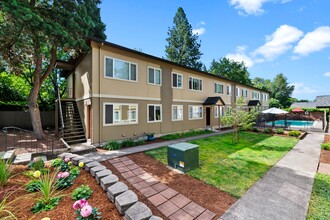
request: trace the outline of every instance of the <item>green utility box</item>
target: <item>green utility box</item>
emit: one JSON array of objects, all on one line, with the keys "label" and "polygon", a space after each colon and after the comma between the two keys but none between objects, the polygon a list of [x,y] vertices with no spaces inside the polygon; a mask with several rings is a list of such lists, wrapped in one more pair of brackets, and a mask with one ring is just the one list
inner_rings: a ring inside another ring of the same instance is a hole
[{"label": "green utility box", "polygon": [[168,165],[181,171],[186,172],[196,168],[199,167],[199,149],[198,145],[188,143],[184,142],[185,143],[179,143],[171,145],[168,146],[167,154],[168,164]]}]

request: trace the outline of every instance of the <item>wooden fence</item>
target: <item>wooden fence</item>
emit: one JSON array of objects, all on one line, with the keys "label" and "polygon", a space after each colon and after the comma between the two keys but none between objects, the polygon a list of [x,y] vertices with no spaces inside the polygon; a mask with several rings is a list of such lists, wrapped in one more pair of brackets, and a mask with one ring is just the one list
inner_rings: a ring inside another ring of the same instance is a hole
[{"label": "wooden fence", "polygon": [[[0,130],[1,128],[9,126],[13,126],[25,129],[32,129],[32,126],[29,112],[21,111],[0,111]],[[42,111],[41,114],[41,119],[43,127],[44,128],[54,128],[55,126],[55,112],[53,111]]]}]

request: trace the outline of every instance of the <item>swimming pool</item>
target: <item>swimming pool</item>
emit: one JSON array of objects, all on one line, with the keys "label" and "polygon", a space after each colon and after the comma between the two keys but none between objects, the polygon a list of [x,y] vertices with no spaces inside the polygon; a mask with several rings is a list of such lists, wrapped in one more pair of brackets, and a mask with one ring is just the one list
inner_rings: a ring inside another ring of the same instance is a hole
[{"label": "swimming pool", "polygon": [[[313,125],[313,121],[296,120],[287,120],[287,126],[302,127],[309,127]],[[275,122],[275,126],[285,126],[285,120],[276,120]],[[273,125],[273,122],[267,122],[266,125],[271,126]]]}]

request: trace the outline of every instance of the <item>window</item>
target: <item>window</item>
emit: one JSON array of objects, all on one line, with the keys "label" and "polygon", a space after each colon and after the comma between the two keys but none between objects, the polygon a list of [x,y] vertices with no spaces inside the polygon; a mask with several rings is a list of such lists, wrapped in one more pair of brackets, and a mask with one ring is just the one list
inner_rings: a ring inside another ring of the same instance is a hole
[{"label": "window", "polygon": [[218,83],[214,83],[215,89],[214,91],[216,92],[214,93],[223,94],[223,85]]},{"label": "window", "polygon": [[247,97],[247,93],[248,93],[246,89],[241,89],[241,96],[243,97]]},{"label": "window", "polygon": [[235,94],[236,92],[236,97],[239,97],[240,95],[240,89],[238,88],[236,88]]},{"label": "window", "polygon": [[162,106],[160,105],[148,105],[148,122],[161,122],[162,120]]},{"label": "window", "polygon": [[183,120],[183,106],[181,105],[172,105],[172,120],[174,121]]},{"label": "window", "polygon": [[268,94],[265,94],[265,101],[268,101]]},{"label": "window", "polygon": [[172,73],[172,87],[175,88],[181,88],[183,87],[182,78],[182,74]]},{"label": "window", "polygon": [[133,81],[137,81],[137,64],[132,63],[124,61],[106,57],[105,60],[105,76],[113,78],[118,79]]},{"label": "window", "polygon": [[135,124],[138,122],[137,118],[138,104],[125,104],[105,103],[104,106],[104,125],[118,125],[131,124]]},{"label": "window", "polygon": [[227,115],[231,115],[232,109],[232,107],[228,106],[227,105],[226,113]]},{"label": "window", "polygon": [[[214,106],[214,118],[218,118],[219,116],[219,107],[221,106]],[[221,109],[220,108],[220,110],[221,110]]]},{"label": "window", "polygon": [[201,106],[189,106],[189,119],[202,119],[203,117],[203,107]]},{"label": "window", "polygon": [[150,84],[161,85],[161,69],[160,69],[149,67],[148,70],[148,83]]},{"label": "window", "polygon": [[229,95],[231,95],[231,90],[232,88],[230,84],[228,87],[227,85],[227,95],[231,96]]},{"label": "window", "polygon": [[252,99],[260,100],[260,93],[258,92],[254,92],[253,90],[252,95]]},{"label": "window", "polygon": [[225,116],[225,106],[220,106],[220,110],[221,116]]},{"label": "window", "polygon": [[202,91],[202,79],[195,78],[193,77],[189,77],[189,89],[192,90],[198,91]]}]

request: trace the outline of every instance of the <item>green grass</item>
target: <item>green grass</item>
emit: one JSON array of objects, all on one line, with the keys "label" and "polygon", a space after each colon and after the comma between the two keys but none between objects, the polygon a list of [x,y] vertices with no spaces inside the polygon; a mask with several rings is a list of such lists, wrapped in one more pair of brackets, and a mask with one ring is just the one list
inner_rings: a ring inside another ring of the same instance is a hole
[{"label": "green grass", "polygon": [[321,220],[330,219],[330,177],[329,175],[321,174],[316,174],[312,192],[307,218],[309,220]]},{"label": "green grass", "polygon": [[161,138],[160,136],[160,139],[165,140],[172,140],[176,139],[189,137],[194,136],[205,134],[213,133],[211,132],[213,131],[205,130],[191,130],[191,131],[175,133],[162,136]]},{"label": "green grass", "polygon": [[[235,145],[232,144],[232,138],[231,133],[192,141],[191,143],[199,145],[200,159],[200,167],[187,173],[197,179],[199,179],[220,189],[228,193],[237,198],[239,198],[282,157],[299,141],[297,139],[275,136],[271,136],[266,134],[246,132],[241,132],[241,138],[239,143]],[[165,164],[167,164],[167,147],[166,147],[145,152]]]}]

